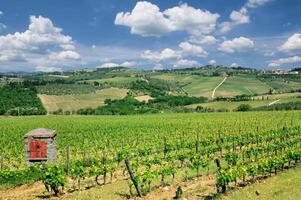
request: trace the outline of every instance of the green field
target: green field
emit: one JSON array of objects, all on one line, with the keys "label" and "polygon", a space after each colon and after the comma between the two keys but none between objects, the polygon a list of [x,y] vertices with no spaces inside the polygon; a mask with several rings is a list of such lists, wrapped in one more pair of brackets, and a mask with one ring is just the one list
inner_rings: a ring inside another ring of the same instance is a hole
[{"label": "green field", "polygon": [[255,108],[256,107],[265,106],[270,105],[268,104],[274,101],[270,100],[262,100],[264,101],[258,100],[260,101],[249,101],[231,102],[223,102],[225,101],[217,102],[212,102],[199,104],[195,104],[187,106],[189,108],[195,108],[198,106],[202,106],[206,108],[212,108],[216,110],[223,109],[227,109],[230,111],[235,110],[239,105],[244,104],[248,104]]},{"label": "green field", "polygon": [[[225,196],[220,199],[227,200],[252,200],[256,199],[261,200],[282,200],[284,199],[289,200],[293,200],[300,199],[301,187],[300,189],[301,181],[301,166],[299,166],[295,169],[291,169],[288,171],[259,183],[255,184],[239,190],[231,192]],[[260,195],[256,195],[256,191],[258,191]]]},{"label": "green field", "polygon": [[127,90],[128,89],[110,88],[106,88],[108,89],[97,90],[97,91],[93,93],[74,95],[58,95],[60,96],[52,95],[44,95],[40,94],[39,97],[41,100],[44,106],[48,112],[52,112],[61,109],[64,111],[70,111],[77,110],[81,108],[86,108],[88,107],[95,108],[104,104],[105,99],[120,99],[126,96]]},{"label": "green field", "polygon": [[251,95],[258,94],[268,93],[270,88],[269,86],[255,78],[244,76],[229,76],[225,82],[217,89],[215,95],[216,97],[221,96],[226,97],[230,96],[234,96],[243,94],[247,94]]},{"label": "green field", "polygon": [[278,92],[283,92],[281,93],[290,92],[294,90],[300,90],[301,88],[301,84],[300,82],[288,81],[280,79],[276,79],[274,80],[268,81],[266,82],[269,86],[273,88]]},{"label": "green field", "polygon": [[224,78],[225,77],[200,77],[194,76],[190,84],[188,84],[184,87],[183,88],[189,95],[194,96],[204,96],[210,98],[214,89]]},{"label": "green field", "polygon": [[198,104],[193,104],[185,107],[190,108],[194,108],[194,110],[197,106],[201,106],[207,108],[211,108],[217,110],[227,109],[230,111],[235,110],[239,105],[244,104],[249,104],[253,108],[264,106],[266,106],[274,104],[294,102],[300,102],[301,100],[300,98],[291,98],[287,97],[289,98],[282,98],[278,100],[271,100],[273,99],[268,100],[264,100],[248,101],[230,102],[223,101],[213,102],[204,103]]},{"label": "green field", "polygon": [[[176,82],[184,86],[183,88],[189,95],[194,96],[205,96],[211,98],[213,90],[221,83],[224,78],[223,76],[219,76],[215,77],[214,76],[208,77],[192,75],[170,74],[159,74],[151,77],[155,78]],[[263,82],[251,76],[235,76],[229,76],[225,82],[216,90],[215,97],[221,96],[225,97],[229,97],[243,94],[247,94],[251,95],[269,93],[270,86]]]},{"label": "green field", "polygon": [[[5,199],[35,199],[39,196],[46,199],[48,194],[41,183],[34,183],[34,186],[23,186],[8,190],[12,185],[17,186],[25,181],[31,183],[36,179],[30,177],[27,173],[14,175],[15,171],[27,169],[24,160],[24,134],[33,129],[43,127],[57,130],[57,143],[58,153],[57,166],[64,169],[66,162],[66,147],[70,144],[71,152],[71,161],[72,175],[65,189],[64,199],[119,199],[124,195],[129,195],[127,184],[128,175],[122,173],[124,168],[123,159],[129,158],[143,190],[146,194],[146,199],[151,199],[159,197],[170,199],[174,196],[176,187],[180,184],[183,188],[200,186],[197,194],[190,193],[185,188],[183,197],[191,199],[197,199],[197,195],[214,195],[216,191],[215,184],[215,177],[220,178],[214,159],[219,158],[222,163],[222,169],[227,173],[235,172],[239,183],[243,182],[242,176],[238,172],[246,167],[249,171],[255,164],[259,170],[264,163],[277,162],[284,156],[288,159],[291,151],[299,152],[300,140],[301,112],[297,111],[289,112],[262,112],[228,113],[186,114],[162,114],[138,116],[46,116],[38,117],[0,117],[1,136],[0,145],[0,150],[3,161],[2,167],[4,171],[0,171],[0,195]],[[103,160],[105,155],[106,169],[112,170],[112,184],[108,178],[106,186],[95,186],[95,169],[103,169]],[[82,167],[85,179],[81,183],[83,189],[79,191],[76,175],[80,172],[77,167]],[[248,151],[253,152],[254,148],[262,151],[256,156],[244,157]],[[143,181],[147,177],[151,177],[151,190],[149,193],[147,187]],[[169,184],[172,192],[161,191],[162,184]],[[232,158],[233,154],[238,156],[237,164],[233,164]],[[270,168],[266,168],[263,172],[258,173],[258,177],[263,173],[268,174]],[[277,165],[277,171],[281,172],[281,165]],[[276,154],[274,147],[277,142],[278,149]],[[171,177],[171,172],[175,173],[175,179]],[[201,165],[198,173],[195,167]],[[201,175],[201,179],[196,179],[197,174]],[[18,191],[23,191],[22,195],[18,195]],[[71,193],[73,187],[78,188]],[[162,181],[161,173],[165,174]],[[282,140],[284,134],[289,134]],[[198,150],[195,148],[198,140]],[[235,186],[232,179],[231,185]],[[258,144],[258,138],[262,141]],[[287,161],[284,166],[288,166]],[[203,161],[199,164],[198,160]]]}]

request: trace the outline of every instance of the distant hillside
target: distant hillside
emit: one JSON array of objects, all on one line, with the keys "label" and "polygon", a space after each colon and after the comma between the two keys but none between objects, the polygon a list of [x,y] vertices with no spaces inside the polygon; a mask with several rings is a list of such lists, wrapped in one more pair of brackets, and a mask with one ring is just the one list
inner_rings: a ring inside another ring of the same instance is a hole
[{"label": "distant hillside", "polygon": [[[48,112],[53,112],[58,111],[63,112],[67,111],[70,112],[87,107],[94,108],[104,105],[105,99],[120,99],[128,95],[138,100],[140,96],[144,96],[148,99],[155,99],[161,96],[169,95],[199,97],[207,97],[209,100],[208,105],[214,103],[216,98],[233,98],[239,95],[259,96],[262,95],[288,93],[301,91],[301,74],[276,74],[272,72],[268,73],[255,69],[238,67],[234,68],[218,66],[205,66],[207,67],[156,71],[148,71],[136,70],[122,67],[91,69],[84,69],[75,71],[47,73],[17,74],[1,75],[0,82],[0,86],[12,82],[22,82],[25,87],[35,87],[44,106]],[[261,106],[266,104],[253,102],[252,105],[257,105]],[[222,107],[223,102],[219,102],[219,107]]]}]

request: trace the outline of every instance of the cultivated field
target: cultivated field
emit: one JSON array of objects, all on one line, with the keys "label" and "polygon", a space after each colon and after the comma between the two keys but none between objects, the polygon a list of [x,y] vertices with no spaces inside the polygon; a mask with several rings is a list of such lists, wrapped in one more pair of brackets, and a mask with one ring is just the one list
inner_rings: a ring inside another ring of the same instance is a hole
[{"label": "cultivated field", "polygon": [[244,76],[230,76],[217,90],[215,95],[216,97],[221,96],[227,97],[228,96],[232,96],[244,94],[248,94],[250,95],[267,93],[269,91],[270,87],[266,84],[262,82],[255,78]]},{"label": "cultivated field", "polygon": [[48,112],[53,112],[58,110],[61,109],[64,111],[70,111],[77,110],[81,108],[86,108],[88,107],[95,108],[104,104],[105,99],[121,99],[126,96],[126,94],[128,90],[126,89],[112,88],[108,88],[106,89],[98,90],[95,92],[86,94],[70,95],[44,95],[42,94],[38,95],[42,102],[45,108]]},{"label": "cultivated field", "polygon": [[[178,186],[184,187],[183,197],[191,199],[208,198],[216,195],[217,188],[221,191],[225,189],[235,188],[234,181],[240,184],[250,183],[264,176],[269,176],[288,168],[297,165],[301,157],[300,146],[300,127],[301,112],[297,111],[290,112],[258,112],[236,113],[182,114],[164,114],[137,116],[90,116],[86,117],[78,116],[11,117],[1,117],[0,122],[1,132],[0,151],[3,158],[2,170],[0,174],[0,188],[5,189],[25,183],[32,183],[40,179],[31,173],[44,173],[39,171],[28,171],[24,161],[24,148],[23,137],[26,132],[39,127],[55,129],[58,133],[57,140],[58,156],[57,165],[61,173],[65,174],[66,164],[66,147],[70,145],[70,161],[71,168],[69,181],[65,186],[64,199],[120,199],[130,196],[129,185],[132,190],[134,197],[136,193],[125,170],[124,159],[128,158],[146,199],[163,198],[171,199],[174,195]],[[37,183],[33,186],[23,186],[22,198],[17,195],[18,187],[7,192],[0,192],[2,197],[16,199],[31,199],[46,198],[50,195],[44,191],[41,183]],[[219,168],[216,164],[216,158],[221,164]],[[95,175],[100,179],[95,181]],[[105,185],[101,186],[104,181]]]}]

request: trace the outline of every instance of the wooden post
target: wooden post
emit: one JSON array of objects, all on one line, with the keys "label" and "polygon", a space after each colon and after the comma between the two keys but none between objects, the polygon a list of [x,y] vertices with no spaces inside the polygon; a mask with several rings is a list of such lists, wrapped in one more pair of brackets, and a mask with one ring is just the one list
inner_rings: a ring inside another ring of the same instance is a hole
[{"label": "wooden post", "polygon": [[167,139],[165,135],[164,137],[164,159],[166,157],[167,151]]},{"label": "wooden post", "polygon": [[125,163],[131,179],[136,189],[137,193],[139,197],[142,197],[142,193],[139,186],[137,181],[134,175],[134,174],[131,169],[129,160],[127,159],[125,159]]},{"label": "wooden post", "polygon": [[221,163],[219,159],[217,159],[219,158],[215,159],[216,165],[218,169],[219,172],[221,169]]},{"label": "wooden post", "polygon": [[83,154],[83,163],[85,167],[87,163],[87,152],[86,151],[87,147],[86,143],[87,145],[87,139],[84,139],[84,143],[83,147],[84,145]]},{"label": "wooden post", "polygon": [[196,153],[200,152],[199,151],[199,133],[197,132],[196,146]]},{"label": "wooden post", "polygon": [[66,168],[67,176],[71,175],[70,174],[70,145],[68,144],[66,148]]},{"label": "wooden post", "polygon": [[0,171],[2,171],[4,167],[4,163],[3,165],[4,161],[4,159],[1,155],[0,158]]},{"label": "wooden post", "polygon": [[103,174],[104,186],[106,184],[107,170],[107,160],[106,153],[106,149],[104,149],[103,152],[102,162],[103,166]]}]

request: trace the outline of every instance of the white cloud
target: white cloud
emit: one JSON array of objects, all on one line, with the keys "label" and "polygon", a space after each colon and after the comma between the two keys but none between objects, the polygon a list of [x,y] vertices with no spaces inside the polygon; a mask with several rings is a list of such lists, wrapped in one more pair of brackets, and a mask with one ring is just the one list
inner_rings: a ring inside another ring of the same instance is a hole
[{"label": "white cloud", "polygon": [[233,63],[229,66],[233,67],[237,67],[240,66],[236,63]]},{"label": "white cloud", "polygon": [[4,14],[3,13],[0,9],[0,16]]},{"label": "white cloud", "polygon": [[179,44],[179,46],[182,50],[182,53],[186,55],[192,55],[201,57],[205,57],[208,56],[208,53],[204,50],[203,49],[201,46],[194,45],[189,43],[190,42],[183,42]]},{"label": "white cloud", "polygon": [[98,68],[107,68],[122,67],[133,67],[137,65],[136,62],[132,61],[126,61],[120,64],[112,62],[103,63],[103,64],[97,67]]},{"label": "white cloud", "polygon": [[278,67],[282,65],[288,64],[292,64],[296,63],[301,62],[301,57],[299,56],[291,56],[293,57],[281,58],[277,60],[275,60],[269,63],[269,66],[272,67]]},{"label": "white cloud", "polygon": [[172,26],[175,31],[184,30],[194,35],[208,34],[214,31],[216,26],[216,22],[219,17],[219,15],[218,14],[214,14],[206,10],[197,9],[189,6],[186,4],[182,4],[182,5],[171,8],[164,11],[164,13],[168,18]]},{"label": "white cloud", "polygon": [[269,1],[271,0],[248,0],[238,11],[236,10],[232,11],[229,17],[230,17],[230,21],[227,21],[223,22],[219,25],[220,29],[220,32],[224,34],[228,32],[232,29],[238,25],[249,23],[250,23],[250,17],[248,14],[249,9],[254,8],[256,8],[263,5]]},{"label": "white cloud", "polygon": [[122,25],[127,26],[131,28],[131,32],[132,34],[136,34],[144,36],[160,36],[167,33],[171,32],[171,26],[168,19],[164,16],[157,5],[144,1],[139,1],[131,12],[125,12],[127,13],[122,12],[118,13],[115,19],[115,24],[118,25]]},{"label": "white cloud", "polygon": [[38,72],[53,72],[57,71],[61,72],[63,70],[61,68],[51,67],[41,66],[37,66],[35,70]]},{"label": "white cloud", "polygon": [[232,21],[227,21],[220,24],[220,32],[222,33],[226,33],[228,32],[234,27],[241,24],[245,24],[250,22],[250,18],[248,14],[248,10],[244,7],[242,7],[239,11],[233,10],[230,15],[230,20]]},{"label": "white cloud", "polygon": [[231,15],[230,13],[230,18],[234,24],[242,24],[249,23],[250,21],[250,17],[249,17],[247,12],[248,12],[246,8],[242,8],[238,11],[232,11]]},{"label": "white cloud", "polygon": [[140,56],[143,58],[154,62],[158,62],[166,60],[175,59],[177,59],[181,57],[181,56],[180,52],[175,51],[169,48],[167,48],[160,52],[154,51],[155,52],[148,50],[144,51],[142,55]]},{"label": "white cloud", "polygon": [[24,65],[49,67],[49,69],[58,63],[62,66],[71,64],[72,61],[77,61],[80,59],[80,55],[74,51],[75,48],[74,43],[71,37],[67,35],[62,34],[62,29],[54,26],[51,20],[47,18],[40,16],[36,17],[31,15],[30,19],[30,23],[28,29],[24,32],[17,32],[13,34],[9,34],[0,36],[0,62],[20,62],[22,61]]},{"label": "white cloud", "polygon": [[297,33],[294,34],[290,37],[288,39],[279,49],[280,51],[289,52],[296,50],[301,50],[301,34]]},{"label": "white cloud", "polygon": [[158,6],[149,2],[145,1],[139,1],[131,12],[121,12],[116,15],[115,22],[116,25],[121,25],[130,27],[132,34],[136,34],[144,36],[160,36],[176,31],[185,31],[191,34],[195,35],[208,34],[214,31],[216,26],[216,22],[220,15],[214,14],[206,10],[197,9],[186,4],[182,4],[178,6],[173,7],[161,12]]},{"label": "white cloud", "polygon": [[251,8],[255,8],[261,6],[270,1],[271,0],[248,0],[245,6]]},{"label": "white cloud", "polygon": [[126,61],[121,64],[120,65],[120,66],[125,67],[134,67],[138,64],[136,62],[132,61]]},{"label": "white cloud", "polygon": [[94,43],[91,47],[93,49],[95,49],[97,47]]},{"label": "white cloud", "polygon": [[108,63],[104,63],[101,65],[96,68],[112,68],[120,66],[119,64],[110,62]]},{"label": "white cloud", "polygon": [[210,65],[216,65],[217,62],[215,60],[211,60],[207,63]]},{"label": "white cloud", "polygon": [[153,70],[163,70],[164,69],[162,64],[160,63],[158,63],[154,65]]},{"label": "white cloud", "polygon": [[220,24],[220,32],[222,33],[226,33],[230,31],[232,29],[233,25],[231,22],[224,22]]},{"label": "white cloud", "polygon": [[200,44],[211,45],[216,43],[217,41],[217,40],[214,36],[208,35],[209,36],[205,36],[201,39]]},{"label": "white cloud", "polygon": [[228,40],[223,42],[218,49],[223,52],[227,53],[242,52],[252,49],[254,47],[254,43],[251,39],[244,37],[238,37],[240,38],[235,38],[232,40]]},{"label": "white cloud", "polygon": [[206,57],[208,54],[201,46],[195,45],[188,42],[183,42],[179,44],[179,46],[181,50],[175,50],[168,48],[163,49],[165,50],[159,51],[154,51],[148,50],[144,51],[141,55],[142,58],[150,61],[158,63],[162,61],[167,61],[172,63],[184,57],[191,56]]},{"label": "white cloud", "polygon": [[181,59],[182,60],[178,60],[173,66],[174,68],[178,68],[191,67],[196,67],[200,65],[197,61],[193,60]]},{"label": "white cloud", "polygon": [[80,55],[76,52],[75,51],[67,50],[68,51],[54,52],[49,55],[49,59],[51,60],[58,61],[71,60],[78,60],[80,59]]}]

